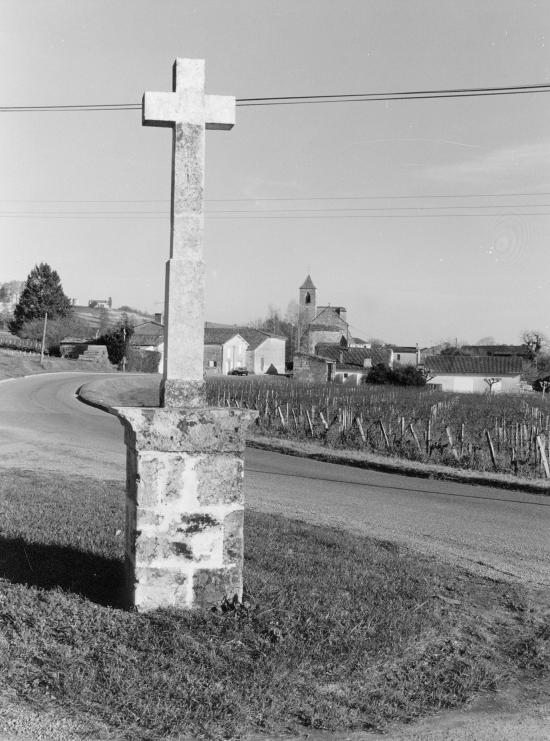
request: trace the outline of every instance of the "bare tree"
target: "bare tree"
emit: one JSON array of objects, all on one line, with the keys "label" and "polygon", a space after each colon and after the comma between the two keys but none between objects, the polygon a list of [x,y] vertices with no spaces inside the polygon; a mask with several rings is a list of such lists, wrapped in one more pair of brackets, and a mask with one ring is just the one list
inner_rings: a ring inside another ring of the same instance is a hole
[{"label": "bare tree", "polygon": [[490,377],[488,378],[484,378],[484,382],[488,385],[488,391],[490,395],[493,391],[493,387],[503,379],[496,377]]}]

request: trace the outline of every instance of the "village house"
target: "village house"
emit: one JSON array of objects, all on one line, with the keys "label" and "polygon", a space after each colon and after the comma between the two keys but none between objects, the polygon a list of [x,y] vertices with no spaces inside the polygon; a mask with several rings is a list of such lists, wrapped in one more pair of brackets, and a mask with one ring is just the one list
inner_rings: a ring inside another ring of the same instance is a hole
[{"label": "village house", "polygon": [[339,343],[320,343],[316,345],[314,354],[306,353],[297,353],[294,358],[294,366],[293,377],[298,380],[313,381],[332,381],[338,383],[359,384],[365,380],[371,368],[381,363],[391,368],[392,358],[392,349],[381,348],[347,347],[343,340]]},{"label": "village house", "polygon": [[285,364],[286,338],[266,331],[248,327],[238,326],[235,328],[248,344],[246,351],[246,367],[249,373],[254,374],[262,374],[266,373],[268,369],[273,368],[280,374],[285,374]]},{"label": "village house", "polygon": [[235,368],[246,368],[246,351],[249,343],[233,328],[212,328],[206,327],[204,337],[204,368],[206,375],[227,374]]},{"label": "village house", "polygon": [[425,358],[423,366],[426,373],[429,385],[444,391],[471,393],[481,393],[520,392],[520,376],[523,366],[522,359],[518,357],[446,355],[433,355]]},{"label": "village house", "polygon": [[415,367],[419,365],[420,361],[420,350],[418,346],[392,346],[390,348],[392,352],[392,364],[393,366],[397,365],[402,366],[410,365]]},{"label": "village house", "polygon": [[[246,369],[250,373],[265,373],[271,365],[280,373],[285,373],[285,338],[266,332],[245,327],[227,326],[212,326],[206,325],[204,336],[204,367],[205,375],[213,375],[226,374],[238,368]],[[162,372],[164,345],[164,325],[156,321],[149,321],[136,326],[129,343],[128,358],[128,369],[150,372]]]}]

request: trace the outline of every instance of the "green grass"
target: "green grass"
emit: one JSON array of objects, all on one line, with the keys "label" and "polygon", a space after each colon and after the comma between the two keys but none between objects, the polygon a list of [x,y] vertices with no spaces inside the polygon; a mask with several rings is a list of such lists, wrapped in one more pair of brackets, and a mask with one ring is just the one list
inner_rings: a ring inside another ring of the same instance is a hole
[{"label": "green grass", "polygon": [[184,732],[192,737],[229,738],[253,732],[280,733],[304,727],[339,729],[383,728],[392,719],[408,720],[444,707],[458,707],[478,692],[494,689],[519,676],[542,677],[549,660],[549,620],[522,589],[483,580],[403,551],[391,544],[250,511],[246,511],[245,602],[236,609],[183,613],[164,611],[141,615],[119,609],[122,585],[124,494],[120,483],[7,470],[0,475],[2,526],[0,549],[0,678],[23,699],[47,707],[57,705],[72,713],[86,713],[117,730],[121,739],[158,739]]},{"label": "green grass", "polygon": [[30,353],[15,354],[5,349],[0,349],[0,380],[19,377],[41,373],[47,373],[63,371],[106,372],[116,370],[115,368],[109,369],[93,364],[62,358],[50,357],[46,357],[41,365],[39,355]]}]

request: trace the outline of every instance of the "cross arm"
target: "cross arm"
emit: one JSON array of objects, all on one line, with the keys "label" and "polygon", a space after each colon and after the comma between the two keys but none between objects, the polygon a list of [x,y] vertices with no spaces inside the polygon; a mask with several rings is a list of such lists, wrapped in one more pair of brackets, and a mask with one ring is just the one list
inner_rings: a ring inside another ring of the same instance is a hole
[{"label": "cross arm", "polygon": [[142,107],[142,124],[156,126],[172,126],[177,117],[176,99],[174,93],[164,92],[147,92],[143,94]]},{"label": "cross arm", "polygon": [[207,95],[205,98],[205,123],[206,129],[221,130],[229,130],[235,125],[235,114],[236,100],[234,96]]}]

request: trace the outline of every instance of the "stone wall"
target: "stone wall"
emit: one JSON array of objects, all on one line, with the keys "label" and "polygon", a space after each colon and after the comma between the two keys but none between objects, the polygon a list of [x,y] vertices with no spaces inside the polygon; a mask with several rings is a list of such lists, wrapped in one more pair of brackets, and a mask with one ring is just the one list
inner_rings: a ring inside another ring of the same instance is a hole
[{"label": "stone wall", "polygon": [[329,377],[329,367],[331,364],[323,359],[304,354],[298,354],[294,356],[293,369],[293,379],[303,382],[307,382],[326,383]]},{"label": "stone wall", "polygon": [[156,373],[161,372],[160,364],[161,362],[161,354],[159,351],[130,346],[128,349],[127,360],[127,370],[131,372]]},{"label": "stone wall", "polygon": [[207,375],[217,375],[222,374],[223,370],[222,365],[222,349],[221,345],[204,345],[204,370]]}]

